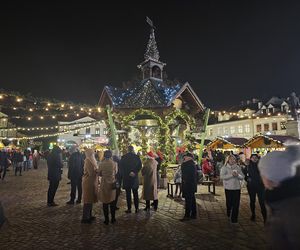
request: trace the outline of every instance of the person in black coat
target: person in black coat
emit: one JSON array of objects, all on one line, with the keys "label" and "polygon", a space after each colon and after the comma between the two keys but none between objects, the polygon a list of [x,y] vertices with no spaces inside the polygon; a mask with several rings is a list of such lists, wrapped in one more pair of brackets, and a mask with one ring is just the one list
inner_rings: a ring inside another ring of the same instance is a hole
[{"label": "person in black coat", "polygon": [[84,161],[82,156],[80,152],[75,148],[71,150],[71,156],[69,157],[68,164],[68,178],[69,178],[71,182],[71,186],[70,201],[66,202],[68,203],[66,204],[73,205],[75,200],[76,194],[76,188],[78,193],[76,203],[79,204],[81,203],[82,193],[82,180],[84,165]]},{"label": "person in black coat", "polygon": [[193,154],[189,153],[186,153],[183,159],[183,163],[181,164],[182,178],[182,194],[185,199],[185,214],[182,220],[180,221],[185,221],[191,219],[196,219],[197,215],[196,204],[195,194],[197,191],[197,169],[195,163],[193,159]]},{"label": "person in black coat", "polygon": [[256,217],[255,209],[256,195],[258,196],[258,200],[259,202],[264,223],[266,222],[267,214],[266,208],[265,205],[265,188],[260,175],[258,167],[259,157],[257,154],[252,154],[250,158],[249,164],[245,167],[243,171],[245,175],[245,179],[247,183],[247,188],[250,200],[250,206],[251,212],[252,214],[250,219],[251,221],[255,221]]},{"label": "person in black coat", "polygon": [[135,212],[137,213],[139,210],[139,202],[138,193],[139,183],[138,174],[142,167],[142,164],[140,158],[134,153],[134,149],[131,145],[128,148],[128,153],[122,156],[120,163],[121,176],[122,176],[123,183],[123,187],[126,191],[127,208],[126,213],[131,213],[131,205],[132,201],[131,194],[131,190],[132,190],[134,198]]},{"label": "person in black coat", "polygon": [[13,157],[13,161],[15,162],[15,176],[17,176],[17,172],[19,171],[19,176],[22,176],[22,167],[24,158],[22,157],[24,157],[22,153],[20,151],[16,151]]},{"label": "person in black coat", "polygon": [[63,165],[62,160],[62,155],[61,150],[58,146],[54,146],[51,153],[49,155],[47,159],[48,171],[48,175],[49,185],[48,194],[47,205],[50,206],[57,206],[57,205],[54,201],[54,197],[55,195],[61,179],[62,169]]},{"label": "person in black coat", "polygon": [[9,163],[9,161],[7,153],[3,150],[0,153],[0,179],[4,180]]}]

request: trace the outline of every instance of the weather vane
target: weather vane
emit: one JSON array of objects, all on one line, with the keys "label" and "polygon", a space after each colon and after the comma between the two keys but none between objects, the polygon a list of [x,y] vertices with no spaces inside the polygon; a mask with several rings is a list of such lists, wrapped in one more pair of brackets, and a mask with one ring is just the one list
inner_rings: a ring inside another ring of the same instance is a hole
[{"label": "weather vane", "polygon": [[147,16],[146,17],[146,21],[150,26],[152,30],[153,28],[153,30],[157,28],[153,25],[153,21]]}]

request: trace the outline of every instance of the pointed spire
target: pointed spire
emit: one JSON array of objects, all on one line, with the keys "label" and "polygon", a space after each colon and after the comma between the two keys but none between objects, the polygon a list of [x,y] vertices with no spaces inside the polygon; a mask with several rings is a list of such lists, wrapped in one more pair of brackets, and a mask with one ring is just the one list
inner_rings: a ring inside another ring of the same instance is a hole
[{"label": "pointed spire", "polygon": [[155,41],[154,27],[152,27],[149,39],[147,46],[146,51],[144,55],[145,60],[152,59],[156,61],[159,61],[160,55],[159,57],[159,52],[157,46],[156,39]]}]

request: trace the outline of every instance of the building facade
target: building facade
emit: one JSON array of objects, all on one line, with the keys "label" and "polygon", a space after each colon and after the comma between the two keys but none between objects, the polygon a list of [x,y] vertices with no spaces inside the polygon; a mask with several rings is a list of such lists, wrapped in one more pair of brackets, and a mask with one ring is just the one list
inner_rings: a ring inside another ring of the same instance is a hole
[{"label": "building facade", "polygon": [[108,139],[106,135],[107,133],[106,126],[104,121],[100,121],[98,122],[94,119],[90,117],[86,117],[70,122],[58,122],[59,132],[63,132],[71,128],[72,131],[70,133],[66,133],[59,135],[57,141],[59,145],[67,148],[75,144],[79,146],[83,144],[88,144],[93,145],[97,144],[104,145],[108,143]]}]

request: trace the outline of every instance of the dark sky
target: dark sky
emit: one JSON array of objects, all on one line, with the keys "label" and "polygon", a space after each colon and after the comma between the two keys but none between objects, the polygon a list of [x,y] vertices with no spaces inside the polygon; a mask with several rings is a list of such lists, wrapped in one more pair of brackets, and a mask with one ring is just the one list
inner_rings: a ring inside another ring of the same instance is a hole
[{"label": "dark sky", "polygon": [[0,4],[0,88],[26,93],[31,92],[34,96],[48,97],[92,104],[96,104],[104,85],[109,84],[120,86],[123,81],[130,80],[137,72],[136,65],[142,61],[149,35],[149,29],[144,16],[149,16],[157,27],[156,38],[162,61],[167,63],[166,71],[170,79],[176,78],[190,83],[206,106],[214,108],[226,107],[251,97],[266,97],[274,95],[288,96],[292,91],[300,92],[300,4],[284,1],[279,2],[271,1],[185,1],[140,1],[142,5],[130,4],[126,0],[121,4],[105,4],[100,1],[96,4],[64,4],[24,3],[20,6],[14,3]]}]

